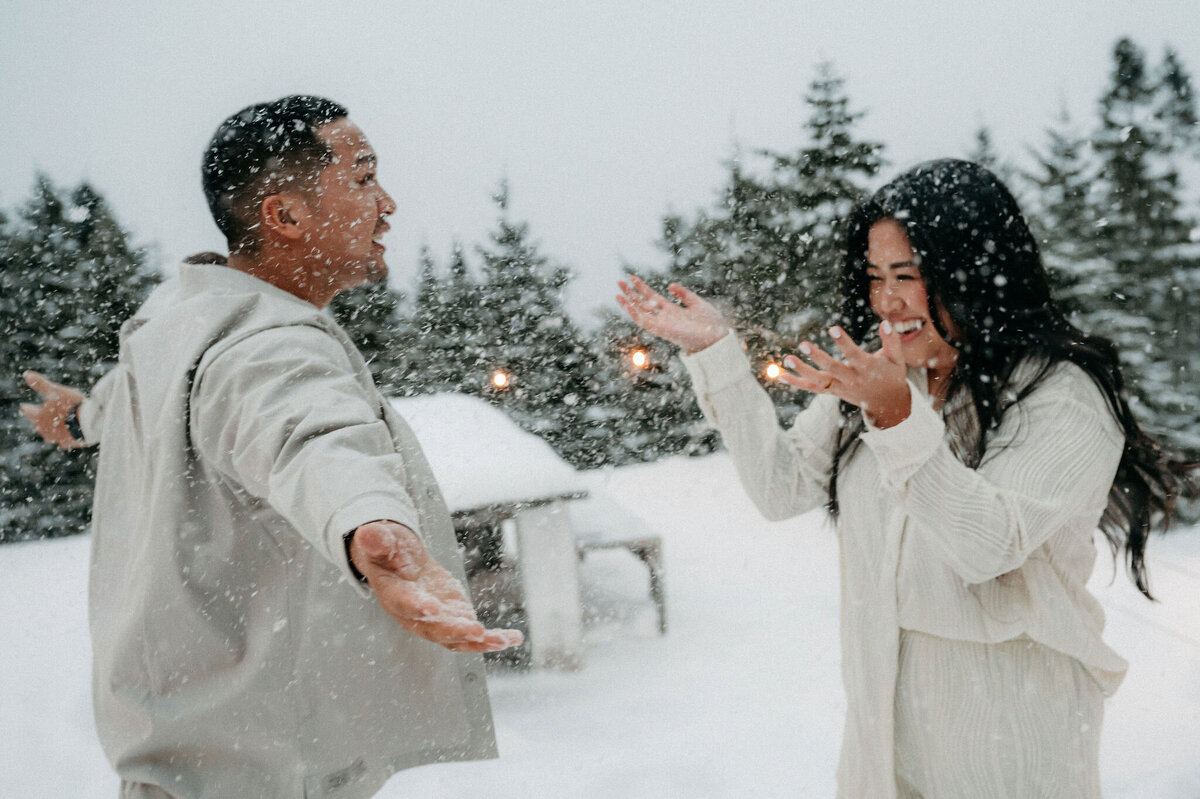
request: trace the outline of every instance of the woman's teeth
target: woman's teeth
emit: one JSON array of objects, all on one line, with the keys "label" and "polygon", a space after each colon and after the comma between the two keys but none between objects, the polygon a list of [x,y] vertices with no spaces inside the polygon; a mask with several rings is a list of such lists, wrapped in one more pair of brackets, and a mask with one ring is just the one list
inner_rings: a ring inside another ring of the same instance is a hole
[{"label": "woman's teeth", "polygon": [[898,334],[903,335],[921,329],[925,321],[917,319],[893,323],[893,328]]}]

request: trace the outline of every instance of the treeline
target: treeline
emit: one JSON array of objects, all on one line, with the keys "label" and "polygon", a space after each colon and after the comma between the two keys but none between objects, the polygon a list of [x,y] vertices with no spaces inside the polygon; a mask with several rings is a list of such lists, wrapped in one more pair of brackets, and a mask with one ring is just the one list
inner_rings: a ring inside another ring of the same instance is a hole
[{"label": "treeline", "polygon": [[[495,195],[497,218],[487,242],[456,248],[446,263],[422,252],[419,279],[408,296],[385,284],[366,287],[337,297],[332,311],[363,349],[383,390],[398,395],[454,391],[486,397],[581,469],[712,450],[716,446],[669,346],[647,338],[613,311],[596,330],[586,333],[563,308],[571,270],[542,253],[525,222],[511,218],[506,184]],[[1037,232],[1058,290],[1081,328],[1113,338],[1120,345],[1137,411],[1150,427],[1192,455],[1200,452],[1200,329],[1192,312],[1200,277],[1200,238],[1196,197],[1184,176],[1200,172],[1200,146],[1191,78],[1178,55],[1170,49],[1154,64],[1132,40],[1115,44],[1110,75],[1093,120],[1055,119],[1029,148],[1025,170],[996,152],[987,129],[981,129],[969,157],[990,165],[1013,187]],[[734,318],[784,422],[798,411],[805,398],[770,381],[764,369],[805,338],[820,339],[833,311],[841,222],[854,199],[880,183],[885,144],[863,139],[844,84],[829,65],[821,66],[806,92],[805,140],[792,151],[748,150],[727,163],[727,176],[712,207],[662,219],[661,262],[636,267],[658,289],[677,279],[716,301]],[[1,326],[10,331],[0,352],[0,540],[75,532],[83,527],[88,455],[51,452],[33,440],[16,413],[21,368],[39,368],[70,383],[86,385],[115,359],[115,330],[151,282],[144,252],[130,248],[99,196],[87,187],[61,193],[43,179],[25,208],[0,225]]]},{"label": "treeline", "polygon": [[36,398],[20,376],[25,369],[39,370],[56,381],[87,390],[117,360],[119,325],[132,314],[157,280],[146,250],[134,248],[100,193],[85,184],[67,192],[41,176],[26,204],[11,216],[0,215],[0,541],[61,536],[85,531],[89,517],[95,452],[92,448],[63,451],[44,445],[18,410],[19,404]]}]

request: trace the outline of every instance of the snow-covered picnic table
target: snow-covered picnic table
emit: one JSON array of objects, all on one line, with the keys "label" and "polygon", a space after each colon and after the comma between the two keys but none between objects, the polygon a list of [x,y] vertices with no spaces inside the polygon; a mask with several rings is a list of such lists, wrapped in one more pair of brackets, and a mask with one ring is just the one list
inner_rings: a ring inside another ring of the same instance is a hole
[{"label": "snow-covered picnic table", "polygon": [[483,400],[458,394],[442,394],[392,400],[393,405],[414,431],[440,485],[467,554],[468,569],[474,564],[492,566],[504,553],[496,551],[507,540],[509,549],[515,551],[530,664],[535,667],[579,668],[583,660],[582,613],[577,569],[578,549],[568,502],[584,499],[588,494],[582,476],[561,459],[545,441],[522,430],[499,409]]}]

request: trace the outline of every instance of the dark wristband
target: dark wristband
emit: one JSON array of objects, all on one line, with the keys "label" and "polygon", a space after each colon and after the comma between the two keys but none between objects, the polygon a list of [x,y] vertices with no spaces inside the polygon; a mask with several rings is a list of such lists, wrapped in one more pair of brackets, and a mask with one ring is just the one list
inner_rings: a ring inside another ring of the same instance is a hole
[{"label": "dark wristband", "polygon": [[80,441],[84,441],[84,435],[77,413],[79,406],[78,404],[71,408],[66,417],[64,423],[67,430],[73,438]]},{"label": "dark wristband", "polygon": [[350,553],[350,545],[355,532],[354,530],[345,534],[343,538],[347,562],[352,573],[357,580],[364,584],[369,584],[367,579],[358,569],[355,565]]}]

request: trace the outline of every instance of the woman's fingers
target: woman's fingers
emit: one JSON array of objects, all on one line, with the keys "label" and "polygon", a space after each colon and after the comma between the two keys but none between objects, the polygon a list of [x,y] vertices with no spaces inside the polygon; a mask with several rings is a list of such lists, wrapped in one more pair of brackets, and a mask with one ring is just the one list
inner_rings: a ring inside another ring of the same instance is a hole
[{"label": "woman's fingers", "polygon": [[686,307],[700,304],[706,302],[698,294],[678,283],[673,283],[668,286],[668,291]]},{"label": "woman's fingers", "polygon": [[889,321],[885,320],[880,324],[879,331],[882,345],[881,351],[886,358],[890,361],[897,364],[903,363],[902,342],[901,344],[900,335]]},{"label": "woman's fingers", "polygon": [[804,342],[800,346],[801,353],[815,363],[820,370],[836,379],[844,379],[850,376],[852,371],[851,367],[828,354],[810,342]]},{"label": "woman's fingers", "polygon": [[631,307],[643,314],[651,315],[663,309],[669,302],[634,275],[629,275],[629,282],[623,281],[617,282],[623,293],[624,303],[621,302],[621,296],[618,297],[618,301],[628,312]]},{"label": "woman's fingers", "polygon": [[858,364],[866,361],[871,356],[859,347],[842,328],[837,325],[829,329],[829,334],[835,344],[850,363]]},{"label": "woman's fingers", "polygon": [[640,278],[635,275],[630,275],[630,284],[639,302],[648,307],[652,308],[665,301],[662,297]]}]

